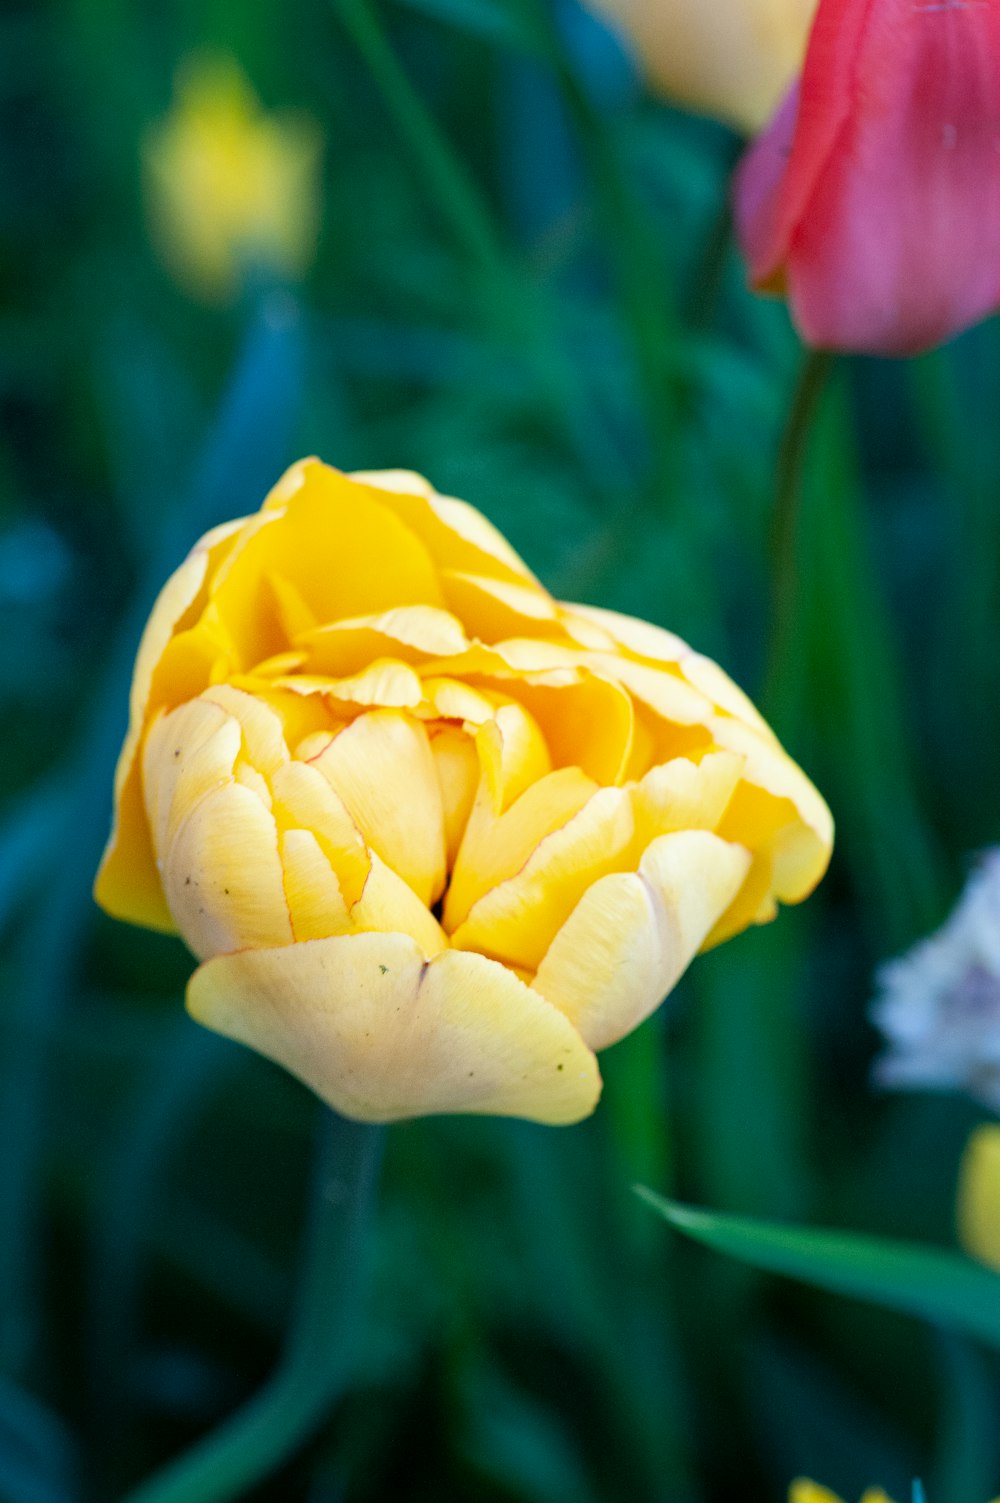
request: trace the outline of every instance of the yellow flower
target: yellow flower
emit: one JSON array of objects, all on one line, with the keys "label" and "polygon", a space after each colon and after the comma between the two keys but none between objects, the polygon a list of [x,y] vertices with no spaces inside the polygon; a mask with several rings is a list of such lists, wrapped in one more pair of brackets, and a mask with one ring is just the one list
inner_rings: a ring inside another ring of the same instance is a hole
[{"label": "yellow flower", "polygon": [[983,1125],[973,1132],[966,1146],[960,1167],[957,1206],[958,1239],[969,1255],[1000,1272],[1000,1125]]},{"label": "yellow flower", "polygon": [[[800,1478],[792,1483],[789,1490],[789,1503],[843,1503],[838,1495],[826,1488],[808,1479]],[[892,1503],[892,1499],[879,1487],[870,1487],[862,1494],[861,1503]]]},{"label": "yellow flower", "polygon": [[673,100],[754,134],[772,115],[802,65],[808,33],[819,0],[591,0],[595,7],[615,22],[632,39],[654,84]]},{"label": "yellow flower", "polygon": [[656,1008],[700,948],[774,916],[777,901],[800,901],[825,872],[831,844],[831,816],[817,793],[724,672],[665,631],[619,615],[555,602],[491,525],[468,504],[439,496],[417,475],[395,472],[347,477],[313,459],[289,469],[256,515],[208,533],[163,589],[144,634],[133,678],[130,727],[116,775],[116,824],[97,880],[97,900],[112,914],[159,929],[177,929],[202,962],[187,990],[193,1016],[281,1062],[344,1114],[372,1122],[438,1112],[485,1112],[565,1124],[592,1112],[601,1088],[594,1052],[622,1038]]},{"label": "yellow flower", "polygon": [[315,123],[302,116],[266,116],[239,65],[229,57],[199,56],[189,60],[178,76],[175,103],[169,115],[149,131],[144,147],[145,186],[151,225],[166,261],[189,288],[209,300],[229,299],[238,291],[245,266],[256,263],[275,274],[296,279],[305,273],[314,257],[318,227],[321,138]]}]

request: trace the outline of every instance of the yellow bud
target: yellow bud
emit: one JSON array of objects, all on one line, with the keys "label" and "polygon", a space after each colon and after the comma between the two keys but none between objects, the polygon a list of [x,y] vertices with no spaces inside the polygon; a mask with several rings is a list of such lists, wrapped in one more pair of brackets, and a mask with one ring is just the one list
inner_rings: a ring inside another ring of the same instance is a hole
[{"label": "yellow bud", "polygon": [[957,1206],[958,1233],[961,1244],[970,1255],[1000,1272],[1000,1125],[983,1125],[973,1132],[966,1146],[960,1167]]},{"label": "yellow bud", "polygon": [[197,55],[179,71],[174,104],[169,114],[148,131],[143,151],[146,198],[153,234],[168,265],[190,290],[209,301],[229,300],[238,292],[245,268],[255,264],[280,277],[295,279],[306,273],[315,253],[319,216],[319,171],[322,143],[318,126],[303,115],[266,115],[236,61],[226,56]]},{"label": "yellow bud", "polygon": [[633,42],[654,85],[672,100],[730,124],[749,134],[758,131],[774,112],[802,64],[808,32],[819,0],[593,0],[594,8],[604,12]]}]

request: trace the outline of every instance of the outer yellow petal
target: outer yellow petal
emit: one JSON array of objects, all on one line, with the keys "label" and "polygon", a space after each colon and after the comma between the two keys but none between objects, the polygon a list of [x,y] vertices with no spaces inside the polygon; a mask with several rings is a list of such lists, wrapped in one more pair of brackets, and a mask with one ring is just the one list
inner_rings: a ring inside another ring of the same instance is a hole
[{"label": "outer yellow petal", "polygon": [[430,907],[444,888],[446,870],[444,819],[437,773],[424,725],[395,710],[375,710],[359,717],[336,735],[310,763],[324,776],[345,804],[369,846],[410,885],[422,902]]},{"label": "outer yellow petal", "polygon": [[387,1121],[434,1113],[480,1113],[517,1116],[552,1124],[572,1123],[588,1115],[596,1104],[601,1084],[595,1059],[567,1020],[508,970],[480,956],[446,951],[427,964],[413,940],[398,934],[372,934],[313,941],[278,950],[263,949],[216,957],[199,967],[188,988],[188,1008],[198,1020],[283,1064],[340,1112],[363,1121]]},{"label": "outer yellow petal", "polygon": [[200,957],[245,946],[289,945],[294,937],[285,895],[277,831],[273,817],[253,791],[233,781],[204,795],[192,808],[174,838],[163,862],[164,889],[171,911],[188,946]]},{"label": "outer yellow petal", "polygon": [[198,698],[160,717],[151,727],[143,751],[143,783],[150,831],[158,864],[161,868],[179,827],[202,796],[232,780],[242,744],[240,724],[221,707]]},{"label": "outer yellow petal", "polygon": [[972,1133],[964,1152],[960,1168],[957,1207],[958,1234],[961,1244],[969,1254],[993,1269],[1000,1271],[1000,1126],[990,1124],[979,1127]]},{"label": "outer yellow petal", "polygon": [[115,917],[171,933],[177,927],[166,905],[153,854],[142,796],[138,757],[158,666],[171,637],[182,628],[202,597],[204,582],[243,524],[238,520],[206,534],[165,584],[156,601],[141,638],[132,678],[129,729],[117,763],[114,786],[115,813],[112,831],[96,878],[94,892],[97,902]]},{"label": "outer yellow petal", "polygon": [[587,887],[610,872],[626,867],[634,830],[630,795],[624,789],[601,788],[573,818],[543,839],[518,873],[491,889],[472,906],[464,923],[452,934],[455,947],[476,950],[531,971],[537,967],[555,935],[575,907]]},{"label": "outer yellow petal", "polygon": [[570,1018],[590,1046],[598,1050],[618,1041],[654,1011],[680,978],[721,913],[728,907],[749,869],[749,852],[704,831],[683,831],[658,837],[644,854],[638,871],[603,877],[586,892],[552,942],[540,965],[532,985]]}]

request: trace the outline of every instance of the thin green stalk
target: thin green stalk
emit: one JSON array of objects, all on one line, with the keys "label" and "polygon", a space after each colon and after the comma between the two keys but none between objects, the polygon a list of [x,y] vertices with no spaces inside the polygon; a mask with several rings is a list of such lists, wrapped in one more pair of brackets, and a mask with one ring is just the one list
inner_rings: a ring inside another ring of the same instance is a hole
[{"label": "thin green stalk", "polygon": [[367,1268],[366,1248],[373,1214],[384,1130],[354,1123],[325,1111],[319,1139],[313,1185],[313,1201],[298,1296],[282,1361],[268,1384],[236,1414],[180,1458],[129,1494],[125,1503],[222,1503],[242,1497],[294,1454],[319,1428],[344,1392],[351,1375],[365,1292]]},{"label": "thin green stalk", "polygon": [[810,445],[824,393],[827,389],[835,357],[827,351],[808,350],[803,361],[779,447],[769,539],[771,587],[771,635],[765,679],[764,701],[773,714],[777,705],[788,703],[787,680],[794,658],[794,644],[801,597],[800,523]]}]

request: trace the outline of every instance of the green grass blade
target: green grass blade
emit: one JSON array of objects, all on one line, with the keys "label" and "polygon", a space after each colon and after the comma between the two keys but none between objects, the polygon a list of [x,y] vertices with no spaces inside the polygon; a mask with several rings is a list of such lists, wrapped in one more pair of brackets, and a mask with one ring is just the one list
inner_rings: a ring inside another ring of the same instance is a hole
[{"label": "green grass blade", "polygon": [[865,1300],[965,1332],[993,1346],[1000,1346],[1000,1277],[958,1253],[867,1236],[713,1214],[672,1202],[641,1186],[636,1192],[674,1227],[704,1245],[764,1271],[783,1274],[819,1288]]}]

